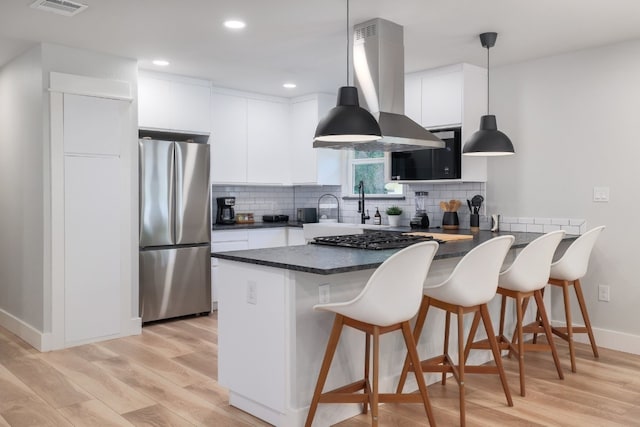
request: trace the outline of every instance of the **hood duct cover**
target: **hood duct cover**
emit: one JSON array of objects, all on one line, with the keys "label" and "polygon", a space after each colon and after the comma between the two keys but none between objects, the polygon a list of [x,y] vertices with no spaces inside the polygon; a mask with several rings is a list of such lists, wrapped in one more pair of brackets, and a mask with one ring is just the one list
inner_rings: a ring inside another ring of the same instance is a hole
[{"label": "hood duct cover", "polygon": [[350,143],[314,141],[314,147],[342,149],[354,149],[362,151],[409,151],[423,149],[443,148],[445,143],[404,114],[404,89],[405,85],[403,27],[387,20],[377,18],[354,26],[353,60],[355,73],[355,85],[359,90],[360,105],[368,109],[378,121],[384,138],[376,141]]}]

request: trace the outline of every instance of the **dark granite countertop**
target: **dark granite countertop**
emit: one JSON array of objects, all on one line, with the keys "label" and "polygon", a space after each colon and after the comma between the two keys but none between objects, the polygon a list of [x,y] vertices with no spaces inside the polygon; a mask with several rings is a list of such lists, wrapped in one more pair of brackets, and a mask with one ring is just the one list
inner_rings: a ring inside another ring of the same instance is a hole
[{"label": "dark granite countertop", "polygon": [[272,228],[289,227],[293,227],[302,228],[303,224],[302,223],[294,222],[258,222],[251,224],[233,224],[229,225],[217,224],[213,224],[212,229],[213,231],[220,230],[232,230],[251,229]]},{"label": "dark granite countertop", "polygon": [[[326,275],[376,268],[390,256],[400,249],[378,250],[368,250],[308,244],[308,245],[234,251],[213,253],[212,257],[229,260],[317,274]],[[435,256],[434,260],[463,256],[476,246],[494,237],[502,235],[513,235],[515,239],[512,248],[521,248],[543,234],[541,233],[509,232],[499,232],[481,231],[475,234],[473,240],[453,241],[441,244]],[[574,235],[566,235],[564,241],[574,241],[578,236]],[[441,229],[427,230],[436,233],[443,233]],[[469,230],[460,230],[459,234],[468,234]]]}]

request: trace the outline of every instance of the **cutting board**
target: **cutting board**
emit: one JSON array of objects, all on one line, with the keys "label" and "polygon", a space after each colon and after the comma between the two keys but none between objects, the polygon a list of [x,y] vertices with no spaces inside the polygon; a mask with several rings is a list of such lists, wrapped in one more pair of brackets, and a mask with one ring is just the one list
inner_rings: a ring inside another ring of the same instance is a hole
[{"label": "cutting board", "polygon": [[454,241],[469,240],[473,239],[473,235],[453,234],[440,233],[420,232],[412,232],[408,233],[404,233],[402,234],[409,235],[425,237],[430,237],[444,241]]}]

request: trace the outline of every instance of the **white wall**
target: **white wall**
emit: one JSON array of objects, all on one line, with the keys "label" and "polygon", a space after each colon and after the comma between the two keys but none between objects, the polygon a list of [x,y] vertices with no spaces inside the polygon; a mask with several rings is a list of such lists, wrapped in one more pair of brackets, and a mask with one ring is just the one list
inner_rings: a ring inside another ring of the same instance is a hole
[{"label": "white wall", "polygon": [[42,330],[44,322],[43,301],[43,224],[44,220],[43,183],[43,133],[41,48],[37,47],[21,55],[0,70],[0,254],[0,310],[3,315],[18,318],[34,328]]},{"label": "white wall", "polygon": [[[640,155],[640,40],[521,63],[492,70],[491,109],[497,114],[498,127],[508,135],[514,143],[516,155],[509,158],[489,158],[488,211],[510,216],[569,218],[586,218],[588,228],[603,224],[607,227],[592,255],[589,272],[582,284],[592,322],[602,337],[609,334],[606,330],[634,335],[625,337],[636,344],[627,350],[640,353],[640,324],[637,313],[640,298],[637,225],[640,202],[638,187],[638,167]],[[609,204],[592,202],[594,186],[609,186],[611,193]],[[611,286],[611,302],[597,301],[597,287],[600,283]],[[554,304],[553,319],[563,319],[564,315],[559,304]],[[574,309],[574,319],[581,323],[580,312]]]}]

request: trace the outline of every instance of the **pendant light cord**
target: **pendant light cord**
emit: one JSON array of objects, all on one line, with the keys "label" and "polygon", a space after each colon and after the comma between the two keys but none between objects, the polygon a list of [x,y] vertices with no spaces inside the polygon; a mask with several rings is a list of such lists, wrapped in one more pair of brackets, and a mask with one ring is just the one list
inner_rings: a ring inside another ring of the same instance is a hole
[{"label": "pendant light cord", "polygon": [[347,77],[347,86],[349,86],[350,77],[349,62],[349,53],[350,55],[349,49],[350,45],[349,34],[349,0],[347,0],[346,3],[346,47],[347,53],[346,57],[347,63],[346,61]]},{"label": "pendant light cord", "polygon": [[490,55],[489,53],[490,47],[487,46],[487,115],[489,114],[490,110],[490,106],[489,102],[490,98]]}]

